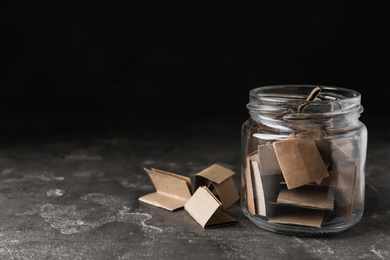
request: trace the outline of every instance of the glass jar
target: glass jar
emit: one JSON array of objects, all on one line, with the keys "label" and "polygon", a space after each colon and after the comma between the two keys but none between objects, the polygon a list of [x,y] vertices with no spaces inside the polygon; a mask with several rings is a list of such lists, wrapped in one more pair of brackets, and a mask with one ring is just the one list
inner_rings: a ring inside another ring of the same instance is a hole
[{"label": "glass jar", "polygon": [[250,101],[248,106],[250,117],[242,126],[242,211],[255,224],[267,230],[280,233],[312,235],[342,232],[358,223],[362,216],[364,209],[365,165],[367,142],[367,128],[358,118],[364,110],[360,103],[361,97],[358,92],[343,88],[323,86],[297,85],[281,85],[256,88],[250,91]]}]

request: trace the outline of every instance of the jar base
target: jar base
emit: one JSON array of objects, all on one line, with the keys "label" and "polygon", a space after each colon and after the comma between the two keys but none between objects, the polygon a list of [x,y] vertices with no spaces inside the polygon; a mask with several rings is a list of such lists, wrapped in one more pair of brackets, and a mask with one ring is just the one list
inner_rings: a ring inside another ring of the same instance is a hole
[{"label": "jar base", "polygon": [[342,232],[350,228],[356,224],[361,220],[363,212],[359,211],[353,214],[352,219],[348,219],[341,217],[337,217],[326,223],[320,228],[304,226],[289,224],[281,224],[268,222],[265,217],[252,215],[253,214],[249,213],[246,207],[242,206],[242,210],[245,215],[251,222],[260,227],[268,231],[286,235],[307,236],[323,236]]}]

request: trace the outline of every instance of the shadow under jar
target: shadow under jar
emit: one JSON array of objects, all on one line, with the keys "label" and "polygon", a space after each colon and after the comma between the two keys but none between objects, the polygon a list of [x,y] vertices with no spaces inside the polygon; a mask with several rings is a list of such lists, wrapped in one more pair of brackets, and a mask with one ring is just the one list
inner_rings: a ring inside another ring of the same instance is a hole
[{"label": "shadow under jar", "polygon": [[242,211],[255,224],[269,231],[287,234],[315,235],[341,232],[358,223],[364,212],[365,163],[367,144],[367,128],[358,119],[363,110],[360,101],[361,97],[358,92],[343,88],[323,86],[297,85],[280,85],[256,88],[250,91],[250,101],[248,106],[250,117],[242,126]]}]

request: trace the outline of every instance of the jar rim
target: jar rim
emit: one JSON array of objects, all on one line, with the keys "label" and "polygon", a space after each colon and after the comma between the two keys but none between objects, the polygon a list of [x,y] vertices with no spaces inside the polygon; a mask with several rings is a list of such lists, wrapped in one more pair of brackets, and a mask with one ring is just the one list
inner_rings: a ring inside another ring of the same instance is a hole
[{"label": "jar rim", "polygon": [[[257,100],[257,101],[278,102],[287,102],[293,100],[296,102],[301,102],[313,104],[318,103],[341,103],[347,102],[352,103],[358,102],[360,105],[361,94],[357,91],[351,89],[333,86],[316,85],[294,84],[288,84],[286,85],[271,85],[258,87],[251,90],[249,94],[251,102]],[[312,101],[306,101],[306,98],[314,87],[319,87],[323,90],[319,95],[329,99],[316,99]],[[289,98],[277,96],[279,94],[291,94]],[[297,91],[299,87],[301,93],[296,93],[292,92],[295,88]],[[325,97],[322,93],[329,95]],[[292,93],[285,93],[286,90]]]}]

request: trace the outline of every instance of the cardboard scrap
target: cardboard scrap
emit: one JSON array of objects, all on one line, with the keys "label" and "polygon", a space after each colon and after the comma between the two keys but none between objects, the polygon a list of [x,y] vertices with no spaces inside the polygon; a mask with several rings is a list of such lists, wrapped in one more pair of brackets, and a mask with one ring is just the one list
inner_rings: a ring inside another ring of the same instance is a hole
[{"label": "cardboard scrap", "polygon": [[260,171],[261,175],[272,175],[279,174],[281,173],[281,169],[278,162],[273,144],[267,144],[263,145],[259,145],[258,147],[259,161]]},{"label": "cardboard scrap", "polygon": [[228,225],[235,224],[238,222],[233,218],[218,209],[222,204],[212,193],[207,187],[202,186],[198,188],[191,198],[187,202],[184,207],[187,212],[204,228],[210,228]]},{"label": "cardboard scrap", "polygon": [[259,139],[253,136],[255,134],[260,132],[260,129],[263,127],[258,123],[252,123],[252,124],[248,130],[247,145],[247,155],[251,154],[256,151],[259,143]]},{"label": "cardboard scrap", "polygon": [[[354,193],[356,190],[355,186],[357,183],[357,169],[361,170],[357,166],[358,160],[356,161],[350,157],[354,152],[353,146],[349,146],[350,142],[345,143],[340,141],[333,142],[332,149],[332,157],[333,163],[332,167],[338,172],[338,178],[336,187],[335,198],[335,206],[336,212],[340,215],[350,219],[352,218],[353,204],[358,205],[359,202],[353,202],[354,198],[358,199]],[[340,148],[340,144],[342,148]]]},{"label": "cardboard scrap", "polygon": [[249,158],[247,158],[246,162],[245,175],[246,193],[248,212],[254,215],[256,214],[253,188],[252,184],[251,169]]},{"label": "cardboard scrap", "polygon": [[273,216],[270,217],[268,221],[272,223],[292,224],[299,225],[315,227],[321,227],[325,220],[326,220],[326,216],[325,211],[321,210],[316,210],[304,208],[290,207],[278,205]]},{"label": "cardboard scrap", "polygon": [[190,199],[192,192],[190,179],[186,177],[172,173],[154,169],[150,170],[145,168],[144,169],[149,175],[156,189],[156,192],[140,197],[139,200],[146,203],[159,207],[172,211],[182,207],[184,207],[185,203]]},{"label": "cardboard scrap", "polygon": [[353,212],[352,203],[353,195],[355,180],[356,171],[356,167],[355,162],[348,160],[339,162],[337,166],[339,174],[338,176],[338,180],[336,188],[335,198],[336,206],[336,211],[341,215],[347,218],[352,219],[352,210]]},{"label": "cardboard scrap", "polygon": [[294,138],[290,139],[279,141],[273,143],[278,161],[288,188],[291,189],[298,187],[329,176],[328,172],[315,143],[313,140],[305,139]]},{"label": "cardboard scrap", "polygon": [[227,208],[234,204],[240,198],[232,177],[236,173],[226,168],[216,164],[215,164],[200,172],[195,175],[195,190],[201,186],[206,186],[208,187],[213,186],[216,190],[224,208]]},{"label": "cardboard scrap", "polygon": [[256,206],[256,213],[259,215],[266,216],[266,205],[264,191],[261,177],[259,169],[259,167],[256,161],[251,161],[251,167],[253,171],[253,175],[254,179],[253,178],[254,183],[256,199],[255,198]]},{"label": "cardboard scrap", "polygon": [[333,210],[334,206],[334,187],[330,186],[329,187],[325,186],[309,185],[302,186],[296,189],[288,190],[286,186],[283,184],[281,190],[277,199],[277,203],[280,204],[316,209],[329,210]]}]

